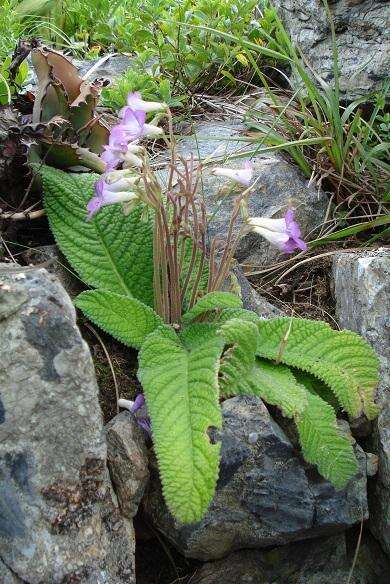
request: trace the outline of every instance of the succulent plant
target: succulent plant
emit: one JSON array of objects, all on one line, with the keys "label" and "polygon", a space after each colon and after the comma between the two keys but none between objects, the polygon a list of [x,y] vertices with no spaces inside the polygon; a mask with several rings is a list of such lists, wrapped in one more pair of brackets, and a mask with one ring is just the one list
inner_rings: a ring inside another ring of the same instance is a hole
[{"label": "succulent plant", "polygon": [[98,158],[108,140],[109,129],[96,112],[97,105],[101,90],[106,85],[106,81],[102,79],[87,81],[80,76],[76,67],[65,55],[50,48],[39,46],[31,49],[31,58],[38,82],[32,114],[21,118],[21,123],[9,129],[9,140],[27,147],[28,154],[27,161],[32,162],[44,161],[45,164],[63,169],[78,167],[86,168],[103,173],[105,164]]}]

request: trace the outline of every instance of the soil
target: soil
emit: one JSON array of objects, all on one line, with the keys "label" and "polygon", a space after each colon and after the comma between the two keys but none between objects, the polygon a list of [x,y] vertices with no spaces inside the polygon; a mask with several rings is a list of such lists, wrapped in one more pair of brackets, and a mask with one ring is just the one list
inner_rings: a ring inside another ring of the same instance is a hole
[{"label": "soil", "polygon": [[335,317],[335,301],[331,276],[332,255],[325,258],[321,258],[297,268],[279,283],[266,282],[261,278],[254,276],[248,278],[255,289],[271,303],[279,308],[289,315],[304,318],[327,321],[333,329],[338,327]]}]

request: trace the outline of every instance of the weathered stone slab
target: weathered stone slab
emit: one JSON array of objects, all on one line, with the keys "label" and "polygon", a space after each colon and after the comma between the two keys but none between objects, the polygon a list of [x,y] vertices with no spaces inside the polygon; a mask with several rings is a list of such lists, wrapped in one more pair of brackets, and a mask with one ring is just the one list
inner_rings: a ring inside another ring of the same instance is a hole
[{"label": "weathered stone slab", "polygon": [[0,263],[0,559],[13,576],[28,584],[63,584],[73,582],[93,584],[128,584],[134,582],[134,537],[132,524],[121,517],[106,465],[106,446],[102,434],[103,426],[98,400],[98,391],[90,352],[76,325],[75,311],[69,298],[56,278],[42,269],[22,269]]},{"label": "weathered stone slab", "polygon": [[373,533],[380,541],[384,548],[390,556],[390,316],[390,249],[380,249],[376,251],[353,253],[341,253],[335,256],[333,268],[336,302],[336,314],[341,327],[355,331],[363,335],[378,354],[381,364],[381,373],[378,391],[378,401],[382,408],[379,416],[374,425],[374,448],[379,457],[379,462],[377,479],[370,494],[370,525]]},{"label": "weathered stone slab", "polygon": [[247,548],[262,548],[331,534],[342,530],[368,517],[366,490],[366,458],[364,453],[357,445],[355,450],[361,469],[344,490],[338,491],[318,474],[314,467],[305,463],[301,456],[258,398],[240,397],[226,400],[222,403],[223,429],[218,436],[222,443],[220,473],[215,496],[208,512],[200,522],[189,525],[181,525],[173,519],[162,500],[161,489],[156,468],[152,474],[150,488],[144,500],[144,507],[150,520],[186,556],[202,560],[217,559],[235,550]]}]

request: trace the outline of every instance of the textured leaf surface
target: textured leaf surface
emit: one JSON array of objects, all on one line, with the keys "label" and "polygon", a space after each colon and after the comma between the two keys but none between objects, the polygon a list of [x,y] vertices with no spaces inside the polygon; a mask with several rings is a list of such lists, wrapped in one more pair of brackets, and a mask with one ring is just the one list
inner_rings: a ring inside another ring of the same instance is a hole
[{"label": "textured leaf surface", "polygon": [[338,488],[345,487],[350,478],[356,474],[358,467],[351,442],[348,437],[338,429],[336,418],[333,408],[319,397],[307,392],[308,404],[303,413],[295,418],[303,453],[306,460],[317,466],[321,474]]},{"label": "textured leaf surface", "polygon": [[101,210],[92,221],[86,222],[86,204],[93,195],[94,184],[99,175],[91,174],[71,174],[49,167],[44,167],[39,171],[42,175],[46,208],[51,228],[59,246],[71,264],[85,282],[92,286],[128,296],[133,296],[151,306],[153,297],[152,280],[153,265],[152,258],[152,228],[151,221],[141,221],[141,206],[125,217],[119,205],[112,205]]},{"label": "textured leaf surface", "polygon": [[280,408],[284,416],[288,417],[292,417],[304,411],[308,403],[307,398],[307,392],[303,386],[299,384],[288,367],[281,365],[277,365],[263,359],[257,359],[256,365],[253,369],[250,381],[251,393],[260,397],[269,404],[274,405]]},{"label": "textured leaf surface", "polygon": [[186,349],[172,329],[159,329],[147,337],[139,356],[139,378],[143,386],[148,410],[150,416],[155,450],[158,460],[164,495],[167,505],[174,516],[183,523],[190,523],[201,519],[213,497],[218,474],[220,445],[210,443],[207,433],[208,428],[213,427],[221,428],[222,422],[218,398],[218,385],[217,380],[220,354],[222,349],[221,339],[215,338],[198,345],[191,350]]},{"label": "textured leaf surface", "polygon": [[242,320],[253,322],[257,324],[261,319],[252,311],[241,308],[226,308],[216,315],[215,322],[222,323],[234,318],[238,318]]},{"label": "textured leaf surface", "polygon": [[182,319],[184,323],[188,323],[208,311],[217,309],[234,308],[238,308],[242,306],[242,302],[239,297],[229,292],[216,291],[208,293],[204,296],[193,306],[191,310],[184,314]]},{"label": "textured leaf surface", "polygon": [[338,401],[336,397],[329,387],[322,382],[322,381],[308,373],[295,369],[293,371],[294,376],[298,382],[304,386],[306,390],[315,395],[317,395],[324,401],[331,405],[336,412],[336,413],[341,409]]},{"label": "textured leaf surface", "polygon": [[375,388],[378,382],[379,361],[373,351],[366,341],[358,335],[349,331],[336,331],[331,329],[329,325],[323,322],[292,318],[278,318],[266,321],[259,321],[259,338],[257,351],[258,355],[304,370],[319,378],[331,388],[343,408],[353,417],[358,417],[363,411],[370,420],[377,415],[378,409],[374,401]]},{"label": "textured leaf surface", "polygon": [[232,393],[240,393],[244,392],[247,385],[247,378],[254,366],[258,335],[258,329],[255,323],[237,318],[233,318],[224,323],[219,329],[219,333],[224,340],[228,347],[223,356],[220,367],[220,389],[224,394],[228,395]]},{"label": "textured leaf surface", "polygon": [[184,329],[180,332],[179,336],[184,346],[188,349],[192,349],[199,345],[200,345],[211,340],[212,337],[217,338],[217,334],[218,328],[216,324],[212,323],[204,322],[206,323],[192,323],[184,327]]},{"label": "textured leaf surface", "polygon": [[103,290],[85,291],[79,295],[75,301],[75,305],[82,310],[87,317],[101,328],[126,345],[139,349],[143,343],[146,337],[158,327],[164,325],[163,321],[152,309],[135,298],[131,298],[107,291]]}]

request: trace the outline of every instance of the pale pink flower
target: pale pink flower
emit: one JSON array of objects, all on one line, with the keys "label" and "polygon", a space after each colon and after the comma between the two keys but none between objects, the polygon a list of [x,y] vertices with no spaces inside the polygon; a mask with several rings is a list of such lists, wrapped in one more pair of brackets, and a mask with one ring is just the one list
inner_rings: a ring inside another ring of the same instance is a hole
[{"label": "pale pink flower", "polygon": [[127,143],[131,142],[145,135],[144,130],[145,123],[146,117],[146,113],[141,110],[134,110],[128,107],[127,107],[121,122],[117,127],[120,131],[124,133],[127,139]]},{"label": "pale pink flower", "polygon": [[168,106],[164,103],[148,101],[143,100],[141,94],[138,92],[128,93],[127,102],[127,106],[121,109],[120,113],[120,117],[124,117],[126,113],[127,108],[135,110],[143,111],[147,113],[165,110]]},{"label": "pale pink flower", "polygon": [[211,173],[216,176],[226,177],[227,178],[245,186],[249,186],[252,180],[253,174],[253,166],[250,161],[246,161],[243,167],[236,169],[221,167],[212,168]]}]

